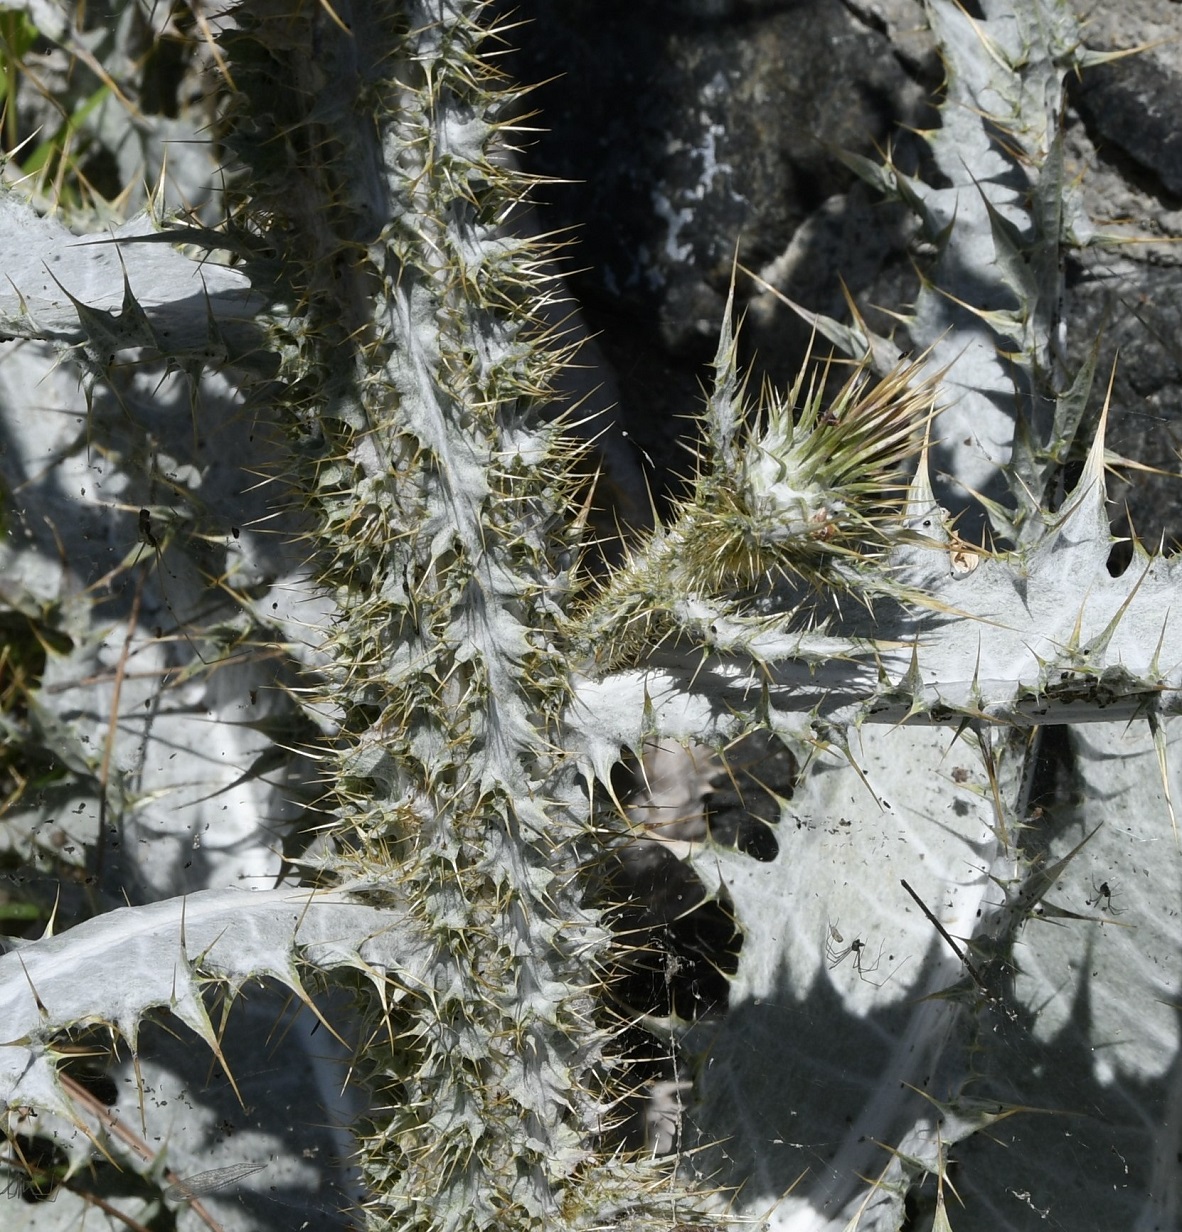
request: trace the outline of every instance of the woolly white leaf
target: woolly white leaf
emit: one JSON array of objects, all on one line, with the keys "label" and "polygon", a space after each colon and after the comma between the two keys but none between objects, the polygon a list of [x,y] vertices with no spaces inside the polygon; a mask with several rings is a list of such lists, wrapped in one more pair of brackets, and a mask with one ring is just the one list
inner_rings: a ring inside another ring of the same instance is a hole
[{"label": "woolly white leaf", "polygon": [[275,979],[306,1000],[297,966],[299,961],[324,969],[351,965],[375,980],[392,970],[402,986],[421,984],[428,956],[401,915],[364,905],[344,891],[284,889],[266,891],[215,890],[111,912],[54,937],[27,943],[0,958],[0,1095],[9,1107],[32,1106],[70,1119],[77,1115],[57,1083],[53,1063],[54,1041],[70,1028],[102,1024],[135,1048],[142,1017],[153,1009],[166,1009],[204,1039],[215,1052],[220,1048],[202,997],[202,986],[214,979],[235,992],[248,980]]},{"label": "woolly white leaf", "polygon": [[[850,748],[858,775],[836,751],[818,756],[774,828],[779,854],[767,864],[708,846],[694,849],[693,864],[701,878],[732,901],[744,942],[725,1020],[690,1035],[709,1042],[694,1122],[703,1143],[725,1143],[715,1162],[729,1179],[743,1178],[743,1210],[771,1212],[770,1228],[842,1229],[866,1197],[858,1177],[880,1179],[864,1219],[865,1228],[898,1227],[908,1178],[938,1161],[933,1109],[920,1095],[941,1068],[944,1050],[959,1029],[956,1002],[925,999],[967,979],[962,965],[899,883],[906,878],[953,936],[973,936],[997,893],[992,877],[1013,875],[1012,856],[995,831],[992,803],[973,752],[944,733],[866,729]],[[907,1141],[913,1161],[905,1168],[881,1147]]]},{"label": "woolly white leaf", "polygon": [[[133,219],[107,236],[75,236],[55,219],[39,217],[28,204],[9,191],[0,193],[0,242],[6,254],[6,278],[0,288],[0,334],[75,343],[87,338],[106,356],[124,347],[154,346],[172,355],[208,355],[218,345],[210,324],[243,341],[243,329],[263,304],[243,274],[220,265],[196,263],[165,242],[133,242],[139,237],[156,238],[158,234],[146,217]],[[79,303],[93,315],[80,321]]]}]

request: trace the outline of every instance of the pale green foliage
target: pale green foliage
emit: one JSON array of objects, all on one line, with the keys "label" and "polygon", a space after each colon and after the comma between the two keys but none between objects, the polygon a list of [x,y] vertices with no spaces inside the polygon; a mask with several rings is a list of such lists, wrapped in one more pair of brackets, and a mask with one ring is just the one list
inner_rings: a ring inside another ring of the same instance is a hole
[{"label": "pale green foliage", "polygon": [[[118,384],[118,353],[144,347],[174,368],[228,361],[239,388],[223,401],[289,433],[263,467],[304,497],[301,559],[225,542],[211,572],[225,609],[202,610],[193,568],[177,625],[205,618],[200,643],[138,627],[147,574],[118,622],[74,595],[59,678],[95,677],[85,726],[46,682],[28,694],[78,793],[146,841],[185,810],[230,792],[236,815],[279,806],[258,762],[299,739],[256,722],[217,773],[203,763],[187,714],[227,723],[258,687],[257,665],[233,675],[224,652],[269,643],[304,665],[293,689],[321,729],[322,837],[303,867],[323,888],[207,893],[128,908],[0,957],[0,1084],[14,1134],[23,1108],[39,1106],[76,1170],[99,1127],[54,1077],[64,1031],[86,1023],[135,1048],[143,1017],[166,1006],[217,1052],[225,1046],[202,992],[270,978],[292,989],[345,968],[373,992],[359,1022],[353,1072],[370,1085],[370,1115],[356,1126],[369,1226],[407,1230],[654,1228],[733,1217],[778,1228],[899,1229],[910,1199],[939,1227],[1034,1227],[1036,1201],[1068,1225],[1165,1226],[1174,1210],[1173,1139],[1144,1128],[1172,1098],[1165,1077],[1178,1049],[1168,1000],[1176,986],[1178,857],[1156,771],[1168,748],[1156,720],[1178,708],[1182,650],[1168,614],[1177,568],[1140,550],[1122,578],[1109,577],[1100,438],[1076,489],[1052,511],[1046,490],[1080,423],[1091,375],[1060,371],[1059,243],[1090,239],[1062,166],[1062,80],[1087,58],[1059,0],[988,3],[983,23],[943,0],[928,6],[950,72],[943,126],[929,135],[942,189],[861,163],[860,171],[914,206],[939,254],[908,323],[924,359],[871,377],[859,367],[834,397],[812,373],[751,407],[724,322],[696,487],[671,520],[577,604],[579,451],[544,404],[563,347],[540,328],[546,249],[506,231],[521,188],[497,148],[515,95],[483,59],[482,5],[467,0],[359,6],[348,36],[324,6],[241,5],[221,41],[238,90],[229,141],[248,168],[240,226],[231,235],[130,227],[118,245],[64,249],[59,290],[38,271],[64,234],[6,201],[5,224],[28,252],[1,318],[10,334],[73,349],[94,393]],[[759,726],[775,730],[803,767],[780,803],[777,856],[761,863],[710,842],[680,849],[711,893],[730,899],[744,943],[722,1021],[666,1025],[698,1067],[682,1161],[615,1156],[612,1131],[627,1081],[612,1071],[620,1009],[600,994],[614,946],[593,901],[597,859],[628,833],[607,797],[620,755],[660,736],[721,746]],[[162,562],[177,528],[226,499],[213,467],[172,470],[173,496],[156,506],[133,478],[136,445],[98,417],[118,507]],[[1147,736],[1074,735],[1085,799],[1044,819],[1029,808],[1041,722],[1153,716]],[[934,453],[1010,539],[990,554],[958,539],[921,465],[903,478],[928,429],[948,442]],[[33,533],[6,557],[14,609],[49,622],[69,571]],[[240,253],[242,270],[206,270],[201,285],[167,239]],[[1119,765],[1132,765],[1153,818],[1095,824],[1102,801],[1135,797]],[[1063,1114],[1081,1095],[1097,1119],[1069,1132],[1091,1152],[1081,1166],[1061,1124],[1022,1113],[1030,1105]],[[1137,872],[1136,932],[1114,920],[1110,866]],[[881,357],[889,341],[822,320],[820,329]],[[1134,1177],[1119,1189],[1092,1159],[1110,1148]],[[76,426],[54,455],[88,475]],[[120,706],[128,657],[142,653],[149,669]],[[166,740],[187,750],[175,778],[159,772]],[[142,879],[154,893],[178,892],[176,867]],[[1053,1160],[1055,1192],[1038,1191],[1032,1160]],[[1073,1048],[1071,1072],[1053,1070],[1046,1047]],[[1120,1084],[1143,1084],[1136,1116],[1121,1105]],[[132,716],[156,705],[169,720],[158,729]],[[180,687],[162,703],[155,684],[175,671]],[[132,576],[124,542],[108,576]]]}]

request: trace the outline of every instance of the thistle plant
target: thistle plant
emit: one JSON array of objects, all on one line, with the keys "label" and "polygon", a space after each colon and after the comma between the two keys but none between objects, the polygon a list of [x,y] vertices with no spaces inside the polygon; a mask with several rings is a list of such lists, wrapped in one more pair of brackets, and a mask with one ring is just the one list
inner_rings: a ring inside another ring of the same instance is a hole
[{"label": "thistle plant", "polygon": [[[475,0],[288,7],[247,1],[218,21],[212,58],[234,91],[223,140],[242,167],[226,227],[147,216],[86,244],[7,194],[2,223],[21,246],[0,320],[62,413],[32,425],[22,401],[5,394],[6,432],[23,447],[6,472],[5,604],[12,635],[3,665],[8,850],[30,871],[76,846],[68,919],[0,958],[0,1057],[9,1175],[28,1191],[62,1194],[51,1219],[205,1221],[228,1230],[288,1226],[250,1170],[267,1153],[271,1177],[327,1225],[343,1196],[369,1228],[467,1229],[1028,1227],[1049,1211],[1069,1226],[1168,1226],[1175,1217],[1176,917],[1164,910],[1178,866],[1166,718],[1178,706],[1182,657],[1169,611],[1175,565],[1136,546],[1131,568],[1109,576],[1103,432],[1079,442],[1092,373],[1062,371],[1059,246],[1093,241],[1064,166],[1062,79],[1090,59],[1059,0],[991,0],[976,21],[944,0],[926,6],[948,68],[942,127],[928,135],[942,188],[861,162],[863,174],[913,206],[938,255],[906,324],[919,359],[905,363],[862,325],[815,319],[818,331],[860,353],[848,379],[809,368],[787,392],[747,393],[727,305],[691,494],[606,578],[583,560],[586,457],[551,389],[570,349],[548,327],[554,251],[512,223],[530,186],[505,160],[522,95],[491,67],[499,33]],[[714,840],[665,844],[733,914],[743,943],[725,1014],[690,1024],[622,1004],[609,974],[630,942],[607,927],[605,860],[638,838],[615,799],[614,770],[656,740],[728,746],[767,730],[794,753],[799,775],[778,793],[777,854],[762,863]],[[297,1124],[253,1118],[240,1016],[265,980],[294,994],[295,1068],[364,1093],[330,1113],[349,1120],[357,1172],[307,1179],[300,1160],[351,1149],[331,1133],[311,1149]],[[674,1045],[696,1080],[673,1157],[626,1152],[617,1129],[632,1082],[622,1040],[641,1021]],[[156,1041],[170,1021],[202,1038],[226,1077],[222,1103]],[[81,1052],[99,1053],[119,1097],[99,1098],[73,1072]],[[211,1170],[244,1189],[229,1199],[182,1184]],[[1074,775],[1075,797],[1054,795],[1050,753]],[[1074,447],[1087,456],[1079,479],[1061,493],[1062,464]],[[974,520],[992,525],[989,549],[965,539]]]}]

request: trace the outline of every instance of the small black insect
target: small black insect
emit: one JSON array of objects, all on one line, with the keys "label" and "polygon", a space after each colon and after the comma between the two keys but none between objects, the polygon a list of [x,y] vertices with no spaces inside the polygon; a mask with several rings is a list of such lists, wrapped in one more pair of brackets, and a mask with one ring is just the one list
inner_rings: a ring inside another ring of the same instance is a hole
[{"label": "small black insect", "polygon": [[150,510],[141,507],[138,517],[138,528],[139,538],[141,542],[159,551],[159,543],[154,534],[152,527]]}]

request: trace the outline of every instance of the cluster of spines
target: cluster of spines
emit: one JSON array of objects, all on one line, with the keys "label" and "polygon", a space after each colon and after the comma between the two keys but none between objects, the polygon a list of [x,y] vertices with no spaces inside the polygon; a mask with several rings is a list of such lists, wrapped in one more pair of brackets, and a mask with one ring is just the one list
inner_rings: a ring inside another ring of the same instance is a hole
[{"label": "cluster of spines", "polygon": [[757,406],[750,405],[737,372],[737,348],[727,324],[715,360],[714,390],[704,416],[705,439],[694,486],[668,523],[637,548],[579,614],[579,637],[601,672],[682,631],[695,643],[700,629],[682,628],[679,614],[688,602],[702,602],[722,615],[737,611],[736,603],[772,605],[776,611],[806,605],[817,595],[859,591],[862,579],[873,590],[872,569],[880,567],[906,497],[903,467],[919,450],[934,410],[934,379],[923,374],[921,363],[902,363],[876,382],[864,364],[857,364],[837,390],[830,389],[831,365],[804,366],[786,396],[766,388]]},{"label": "cluster of spines", "polygon": [[[294,37],[336,65],[348,62],[378,120],[369,146],[346,90],[285,92],[282,117],[261,117],[275,63],[255,53],[250,152],[274,163],[276,145],[289,155],[259,188],[264,234],[284,248],[288,296],[301,321],[289,330],[288,374],[304,429],[315,416],[324,447],[306,484],[319,530],[313,552],[323,584],[337,600],[336,623],[326,636],[332,685],[321,702],[339,716],[340,746],[330,759],[339,877],[374,883],[401,902],[435,946],[426,986],[406,987],[386,1026],[375,1026],[359,1064],[376,1093],[377,1106],[361,1154],[374,1226],[449,1230],[575,1227],[630,1208],[643,1226],[644,1171],[596,1164],[598,1138],[612,1123],[608,1042],[592,989],[609,936],[584,903],[578,868],[593,854],[586,788],[558,747],[559,714],[571,687],[563,638],[578,450],[538,408],[563,349],[536,326],[546,247],[505,233],[502,224],[524,190],[496,156],[513,100],[481,54],[483,4],[467,0],[407,1],[345,36],[324,12],[306,14]],[[349,150],[362,167],[380,167],[381,227],[367,234],[370,215],[330,174]],[[275,47],[273,23],[256,28]],[[345,135],[325,120],[339,111]]]}]

